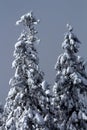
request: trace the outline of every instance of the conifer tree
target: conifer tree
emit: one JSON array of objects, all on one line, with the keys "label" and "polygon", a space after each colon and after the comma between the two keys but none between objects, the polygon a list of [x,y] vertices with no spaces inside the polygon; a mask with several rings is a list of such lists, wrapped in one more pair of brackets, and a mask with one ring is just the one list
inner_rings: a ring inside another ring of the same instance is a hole
[{"label": "conifer tree", "polygon": [[16,69],[14,77],[10,80],[9,85],[10,83],[11,88],[8,94],[6,101],[5,108],[4,106],[5,120],[3,126],[4,126],[6,130],[48,130],[47,125],[46,127],[45,122],[44,118],[45,118],[48,111],[47,104],[46,106],[47,99],[47,95],[46,90],[43,89],[43,82],[45,82],[43,76],[45,75],[44,74],[40,69],[39,64],[39,60],[37,51],[35,47],[36,42],[39,42],[39,40],[36,35],[38,33],[35,28],[34,26],[38,24],[39,20],[38,20],[34,17],[32,12],[31,12],[22,16],[16,23],[18,25],[22,23],[25,27],[25,29],[22,33],[17,42],[15,45],[15,49],[14,54],[15,59],[12,64],[12,67]]},{"label": "conifer tree", "polygon": [[54,107],[57,113],[56,114],[57,120],[56,125],[58,130],[87,130],[87,77],[86,68],[85,70],[86,63],[82,57],[76,55],[79,50],[79,46],[81,42],[79,40],[75,34],[73,32],[73,28],[70,26],[72,25],[67,24],[68,30],[69,31],[65,34],[64,41],[62,44],[62,48],[66,51],[64,53],[59,56],[57,62],[55,66],[55,68],[57,72],[54,87],[53,85],[54,97],[55,95],[54,102]]}]

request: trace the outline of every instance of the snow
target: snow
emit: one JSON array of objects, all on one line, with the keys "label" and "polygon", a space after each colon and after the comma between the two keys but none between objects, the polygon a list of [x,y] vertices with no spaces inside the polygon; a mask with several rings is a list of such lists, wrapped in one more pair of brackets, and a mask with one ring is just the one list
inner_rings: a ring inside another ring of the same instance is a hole
[{"label": "snow", "polygon": [[[66,130],[64,129],[70,130],[74,130],[87,129],[87,92],[85,88],[87,87],[87,75],[85,71],[85,64],[83,58],[80,57],[75,54],[79,51],[79,43],[81,43],[73,32],[72,33],[73,29],[70,24],[69,26],[68,24],[68,32],[65,34],[64,41],[62,44],[62,48],[66,51],[64,53],[59,56],[57,62],[55,66],[56,72],[57,70],[55,83],[53,87],[54,96],[54,100],[51,100],[53,105],[54,105],[54,110],[56,114],[57,123],[56,124],[60,130]],[[82,124],[80,126],[79,123],[79,118],[82,122]],[[79,111],[79,115],[77,111],[77,109]],[[57,108],[57,113],[56,111]]]},{"label": "snow", "polygon": [[83,119],[83,120],[87,121],[87,116],[84,112],[80,111],[79,112],[78,117],[79,119]]},{"label": "snow", "polygon": [[72,39],[70,39],[70,44],[73,45],[75,44],[75,41]]},{"label": "snow", "polygon": [[32,24],[37,25],[38,22],[39,24],[40,20],[36,20],[34,17],[32,12],[28,12],[30,13],[27,13],[22,16],[21,16],[20,20],[16,21],[16,25],[20,25],[20,23],[22,23],[27,26],[32,25]]},{"label": "snow", "polygon": [[6,125],[9,130],[10,127],[10,130],[16,130],[14,123],[14,117],[12,118],[7,121],[6,120]]},{"label": "snow", "polygon": [[44,120],[40,114],[38,113],[36,113],[34,119],[37,119],[35,120],[39,123],[37,124],[44,125]]},{"label": "snow", "polygon": [[60,62],[61,65],[64,64],[64,63],[66,59],[67,58],[63,55],[62,57],[61,55]]},{"label": "snow", "polygon": [[82,80],[79,76],[79,74],[74,72],[74,73],[71,74],[70,77],[73,81],[74,84],[78,84],[82,82]]},{"label": "snow", "polygon": [[31,86],[35,83],[34,82],[31,77],[30,79],[29,77],[28,81],[28,85]]},{"label": "snow", "polygon": [[22,109],[19,105],[14,111],[14,115],[17,119],[18,118],[21,116],[22,112]]},{"label": "snow", "polygon": [[69,48],[68,40],[66,38],[62,44],[62,48],[64,49]]},{"label": "snow", "polygon": [[69,74],[73,73],[73,69],[71,67],[67,67],[67,74]]},{"label": "snow", "polygon": [[20,21],[16,21],[16,25],[19,25],[21,21],[19,20]]},{"label": "snow", "polygon": [[[16,23],[18,25],[21,23],[28,28],[28,32],[23,32],[19,38],[17,43],[15,45],[15,59],[12,64],[12,66],[16,68],[14,76],[10,81],[11,88],[8,94],[8,96],[6,100],[5,109],[5,129],[3,130],[27,130],[31,129],[40,130],[49,130],[53,129],[53,130],[57,129],[64,130],[66,129],[71,130],[80,130],[78,123],[79,119],[82,120],[84,127],[87,126],[86,122],[87,120],[87,94],[86,89],[84,93],[84,87],[86,87],[87,83],[87,79],[82,76],[80,72],[84,75],[85,74],[83,68],[79,67],[84,63],[83,59],[79,56],[75,55],[76,51],[78,48],[78,42],[79,42],[76,36],[72,33],[73,29],[68,23],[67,27],[68,25],[68,32],[65,36],[64,41],[62,44],[62,46],[65,51],[64,53],[59,56],[55,67],[57,72],[56,77],[56,79],[53,87],[46,82],[43,77],[44,75],[39,66],[39,59],[37,55],[38,54],[36,49],[34,45],[37,41],[39,39],[35,36],[37,32],[33,26],[39,22],[33,15],[32,12],[31,12],[22,16]],[[82,92],[82,88],[83,86],[83,90]]]},{"label": "snow", "polygon": [[44,92],[48,95],[51,95],[52,94],[50,90],[46,90],[46,92]]},{"label": "snow", "polygon": [[14,96],[17,92],[15,88],[11,88],[8,94],[9,99],[10,98]]},{"label": "snow", "polygon": [[20,42],[19,40],[15,45],[15,49],[21,46],[22,44],[21,40]]},{"label": "snow", "polygon": [[62,75],[64,75],[65,77],[66,73],[66,69],[64,68],[62,71]]},{"label": "snow", "polygon": [[44,80],[41,84],[43,90],[46,90],[48,85],[48,83]]},{"label": "snow", "polygon": [[15,68],[16,67],[16,63],[15,59],[12,63],[12,68]]},{"label": "snow", "polygon": [[87,121],[87,115],[84,114],[86,113],[82,113],[82,119]]},{"label": "snow", "polygon": [[81,76],[78,72],[76,74],[75,72],[70,75],[70,76],[74,83],[74,84],[83,83],[85,85],[87,85],[87,79]]},{"label": "snow", "polygon": [[29,118],[32,119],[34,116],[32,110],[29,110],[28,113]]},{"label": "snow", "polygon": [[73,28],[70,24],[67,24],[66,26],[70,32],[71,30],[72,32]]}]

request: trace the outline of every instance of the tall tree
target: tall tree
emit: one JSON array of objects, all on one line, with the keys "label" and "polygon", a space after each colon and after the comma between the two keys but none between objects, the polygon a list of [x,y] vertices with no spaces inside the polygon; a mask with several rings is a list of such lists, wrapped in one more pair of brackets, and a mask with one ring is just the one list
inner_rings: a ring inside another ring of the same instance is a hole
[{"label": "tall tree", "polygon": [[47,130],[47,125],[46,127],[45,122],[44,118],[46,115],[48,110],[46,104],[47,100],[47,96],[46,92],[43,88],[43,82],[45,82],[43,77],[44,75],[44,73],[40,70],[39,63],[39,59],[37,54],[38,54],[35,46],[36,42],[39,42],[39,40],[36,35],[38,33],[35,28],[34,26],[38,24],[39,20],[38,20],[34,17],[32,12],[31,12],[22,16],[16,23],[18,26],[21,22],[25,27],[25,31],[22,32],[20,37],[19,37],[17,42],[15,45],[15,49],[14,53],[15,59],[12,64],[12,67],[16,69],[14,77],[10,80],[9,85],[10,83],[11,88],[8,94],[8,96],[6,100],[5,108],[5,121],[4,125],[6,130]]},{"label": "tall tree", "polygon": [[55,83],[53,87],[54,95],[55,96],[54,101],[54,108],[57,109],[56,118],[57,116],[57,121],[56,125],[58,130],[86,130],[87,128],[87,74],[85,69],[86,63],[82,57],[76,55],[76,54],[79,50],[79,46],[81,42],[79,40],[73,32],[73,27],[72,29],[71,25],[67,24],[68,30],[69,31],[65,34],[64,41],[62,44],[62,48],[66,51],[64,53],[59,56],[57,62],[55,66],[56,71],[57,71]]}]

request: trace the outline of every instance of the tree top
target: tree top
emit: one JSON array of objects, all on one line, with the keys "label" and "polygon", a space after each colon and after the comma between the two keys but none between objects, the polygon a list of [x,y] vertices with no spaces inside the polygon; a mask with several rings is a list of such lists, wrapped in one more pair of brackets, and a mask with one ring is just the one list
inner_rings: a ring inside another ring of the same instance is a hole
[{"label": "tree top", "polygon": [[37,20],[34,16],[32,11],[30,12],[25,14],[21,16],[19,20],[17,22],[16,20],[16,25],[20,25],[20,23],[23,23],[23,25],[29,27],[29,28],[33,25],[39,24],[37,23],[41,20]]},{"label": "tree top", "polygon": [[69,32],[72,32],[73,30],[73,28],[68,22],[66,26],[67,27]]}]

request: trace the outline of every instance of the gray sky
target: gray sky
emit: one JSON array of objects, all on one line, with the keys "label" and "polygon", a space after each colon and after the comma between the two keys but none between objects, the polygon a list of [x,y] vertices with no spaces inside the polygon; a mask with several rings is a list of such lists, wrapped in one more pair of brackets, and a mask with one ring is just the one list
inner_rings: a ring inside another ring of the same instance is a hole
[{"label": "gray sky", "polygon": [[75,33],[82,42],[83,44],[81,45],[80,52],[79,54],[87,59],[87,54],[86,56],[87,48],[87,42],[86,44],[87,38],[87,10],[87,0],[60,0],[11,0],[0,0],[0,101],[5,102],[5,97],[6,99],[10,87],[8,84],[9,80],[14,74],[14,72],[11,67],[11,64],[14,58],[13,56],[14,46],[22,30],[22,28],[20,27],[16,27],[15,24],[16,20],[18,20],[20,16],[32,10],[33,10],[35,16],[41,20],[40,24],[37,27],[39,32],[38,36],[39,36],[41,40],[41,44],[39,44],[38,48],[41,68],[45,73],[45,77],[47,81],[53,84],[54,82],[56,72],[55,72],[54,68],[57,58],[63,51],[61,47],[61,44],[63,40],[63,35],[66,31],[66,23],[68,23],[68,22],[73,26],[75,30],[74,31]]}]

